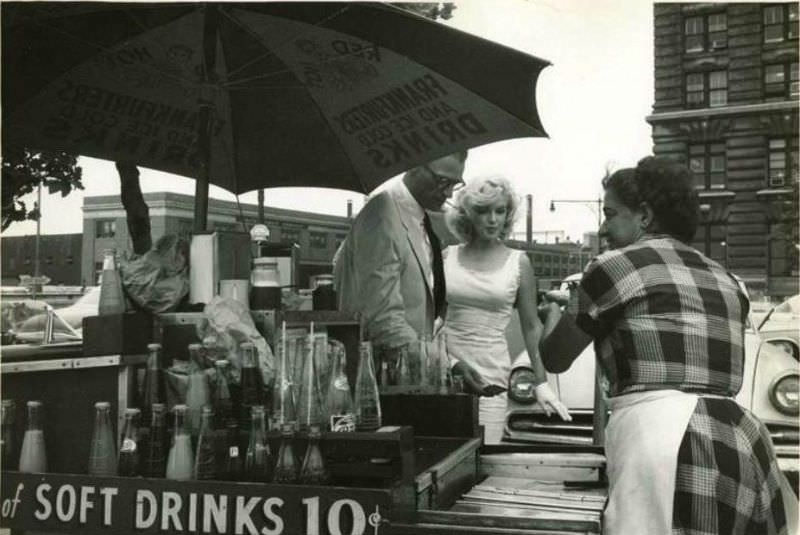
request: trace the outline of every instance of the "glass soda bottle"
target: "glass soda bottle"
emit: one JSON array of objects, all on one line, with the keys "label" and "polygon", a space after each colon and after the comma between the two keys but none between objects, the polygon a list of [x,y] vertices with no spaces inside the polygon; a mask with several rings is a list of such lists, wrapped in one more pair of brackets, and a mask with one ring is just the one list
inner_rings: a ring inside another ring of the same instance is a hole
[{"label": "glass soda bottle", "polygon": [[141,421],[147,425],[151,420],[151,412],[153,404],[162,403],[166,403],[166,378],[164,372],[162,358],[162,348],[160,344],[156,343],[147,344],[148,354],[148,358],[145,371],[143,393],[141,405]]},{"label": "glass soda bottle", "polygon": [[0,448],[2,448],[2,456],[1,461],[3,470],[15,470],[17,460],[15,454],[16,447],[15,432],[14,428],[15,422],[16,404],[14,400],[7,399],[2,401],[2,405],[0,409]]},{"label": "glass soda bottle", "polygon": [[241,456],[239,426],[235,420],[229,420],[227,424],[226,443],[226,456],[224,470],[223,479],[231,481],[238,481],[242,479],[243,456]]},{"label": "glass soda bottle", "polygon": [[245,342],[240,345],[242,358],[241,381],[241,402],[240,427],[245,430],[250,430],[252,406],[262,405],[263,399],[263,390],[261,374],[256,355],[255,345],[249,342]]},{"label": "glass soda bottle", "polygon": [[210,404],[210,392],[208,378],[203,365],[203,346],[200,344],[189,344],[188,348],[189,352],[189,368],[188,383],[186,395],[186,399],[188,427],[192,436],[196,437],[199,435],[202,416],[203,407]]},{"label": "glass soda bottle", "polygon": [[201,480],[216,479],[216,462],[214,432],[213,428],[214,422],[214,413],[211,407],[205,406],[202,411],[200,431],[198,439],[194,462],[194,479]]},{"label": "glass soda bottle", "polygon": [[355,403],[356,427],[358,431],[376,431],[381,425],[381,409],[378,388],[375,377],[372,354],[372,347],[370,342],[366,341],[360,343],[359,352],[359,363],[355,391]]},{"label": "glass soda bottle", "polygon": [[277,428],[284,423],[296,421],[296,395],[294,383],[293,362],[294,348],[296,343],[296,339],[289,340],[282,334],[277,347],[276,375],[275,384],[272,393],[272,420],[277,423]]},{"label": "glass soda bottle", "polygon": [[430,385],[430,370],[429,347],[429,339],[425,336],[421,336],[418,341],[417,368],[418,366],[418,380],[420,385]]},{"label": "glass soda bottle", "polygon": [[104,251],[104,258],[101,279],[101,287],[98,306],[98,315],[120,314],[125,312],[126,308],[125,300],[122,287],[121,279],[117,269],[115,258],[115,252],[112,248]]},{"label": "glass soda bottle", "polygon": [[214,428],[218,430],[222,430],[226,429],[228,421],[234,416],[233,411],[233,403],[229,383],[229,369],[230,361],[223,359],[215,361],[216,379],[213,392]]},{"label": "glass soda bottle", "polygon": [[294,428],[293,423],[284,423],[281,427],[281,441],[274,473],[274,483],[296,483],[298,478],[298,463],[295,455],[293,446]]},{"label": "glass soda bottle", "polygon": [[95,403],[95,417],[94,428],[92,437],[88,471],[89,475],[100,476],[113,476],[117,474],[117,461],[116,442],[112,428],[110,416],[111,404],[106,401],[100,401]]},{"label": "glass soda bottle", "polygon": [[251,407],[251,422],[250,437],[245,459],[245,477],[248,481],[261,482],[267,482],[271,480],[272,476],[272,465],[273,461],[266,435],[264,407],[261,405],[255,405]]},{"label": "glass soda bottle", "polygon": [[42,411],[43,409],[41,401],[27,401],[27,429],[24,435],[20,454],[19,467],[19,472],[38,473],[47,472],[47,463],[44,433],[42,427]]},{"label": "glass soda bottle", "polygon": [[139,424],[141,411],[137,408],[127,408],[124,413],[123,436],[119,452],[118,463],[118,475],[131,477],[140,475],[140,453]]},{"label": "glass soda bottle", "polygon": [[405,345],[398,348],[396,352],[396,385],[409,386],[414,384],[411,373],[411,367],[410,367],[408,346]]},{"label": "glass soda bottle", "polygon": [[326,397],[326,405],[328,412],[328,421],[331,431],[338,432],[348,432],[355,431],[355,412],[348,379],[346,373],[346,354],[343,344],[332,340],[329,351],[332,361],[332,371]]},{"label": "glass soda bottle", "polygon": [[174,426],[172,444],[168,454],[166,470],[166,478],[174,480],[190,480],[193,474],[193,467],[194,457],[190,434],[187,428],[186,421],[188,407],[184,404],[180,404],[173,407],[174,419]]},{"label": "glass soda bottle", "polygon": [[297,413],[300,430],[308,430],[311,425],[324,425],[327,412],[324,407],[323,395],[320,388],[317,367],[315,361],[316,344],[311,334],[305,347],[300,389],[298,395]]},{"label": "glass soda bottle", "polygon": [[168,451],[167,440],[166,415],[166,406],[161,403],[156,403],[151,406],[151,419],[147,444],[147,449],[142,472],[145,477],[156,477],[161,478],[165,477]]},{"label": "glass soda bottle", "polygon": [[302,465],[299,480],[300,484],[323,485],[329,484],[330,476],[326,468],[320,446],[321,435],[320,426],[314,425],[309,427],[308,444]]}]

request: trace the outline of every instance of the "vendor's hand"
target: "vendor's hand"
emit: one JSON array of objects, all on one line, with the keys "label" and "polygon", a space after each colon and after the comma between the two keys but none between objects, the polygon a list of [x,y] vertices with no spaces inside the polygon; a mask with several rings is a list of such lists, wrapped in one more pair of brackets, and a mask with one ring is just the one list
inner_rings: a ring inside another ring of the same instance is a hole
[{"label": "vendor's hand", "polygon": [[551,301],[546,301],[539,304],[537,308],[537,313],[541,321],[544,322],[551,316],[555,319],[557,319],[559,314],[561,314],[561,308],[557,302]]},{"label": "vendor's hand", "polygon": [[478,394],[478,395],[482,394],[485,387],[487,386],[480,374],[473,368],[463,361],[458,361],[453,366],[451,371],[454,376],[459,375],[463,378],[465,387],[469,393]]},{"label": "vendor's hand", "polygon": [[549,417],[554,411],[558,413],[562,420],[567,421],[572,421],[572,419],[567,408],[566,407],[555,394],[547,382],[543,382],[535,387],[535,392],[537,401],[543,408]]},{"label": "vendor's hand", "polygon": [[545,293],[546,301],[558,303],[560,305],[564,306],[569,303],[570,295],[570,291],[560,290],[551,290]]}]

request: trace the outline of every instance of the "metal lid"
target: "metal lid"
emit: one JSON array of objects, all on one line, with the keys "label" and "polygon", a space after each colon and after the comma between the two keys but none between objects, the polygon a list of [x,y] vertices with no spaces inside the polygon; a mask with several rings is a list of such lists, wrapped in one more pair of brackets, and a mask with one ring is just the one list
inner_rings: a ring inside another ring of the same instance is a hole
[{"label": "metal lid", "polygon": [[253,259],[253,264],[257,266],[265,266],[267,267],[274,266],[276,269],[279,263],[271,257],[258,257]]},{"label": "metal lid", "polygon": [[107,409],[111,406],[110,402],[106,401],[99,401],[94,404],[95,408],[100,409]]}]

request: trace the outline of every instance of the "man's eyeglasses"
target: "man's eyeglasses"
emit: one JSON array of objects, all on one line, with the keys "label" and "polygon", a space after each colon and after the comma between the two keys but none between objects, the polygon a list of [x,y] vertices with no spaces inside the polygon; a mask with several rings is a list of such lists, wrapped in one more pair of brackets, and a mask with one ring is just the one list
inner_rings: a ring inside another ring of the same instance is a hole
[{"label": "man's eyeglasses", "polygon": [[466,185],[462,178],[453,178],[435,172],[428,164],[424,164],[422,167],[436,180],[438,189],[446,190],[452,187],[454,192],[462,188]]}]

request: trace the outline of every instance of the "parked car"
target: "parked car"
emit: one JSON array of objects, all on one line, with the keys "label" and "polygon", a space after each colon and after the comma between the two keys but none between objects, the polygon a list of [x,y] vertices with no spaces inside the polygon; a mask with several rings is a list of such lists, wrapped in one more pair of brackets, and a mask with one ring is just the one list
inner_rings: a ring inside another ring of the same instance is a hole
[{"label": "parked car", "polygon": [[100,292],[100,286],[93,286],[86,293],[69,306],[57,309],[58,315],[74,329],[78,330],[82,328],[82,321],[84,317],[97,315],[98,311]]},{"label": "parked car", "polygon": [[800,360],[800,293],[787,299],[783,302],[769,310],[759,323],[758,330],[764,340],[769,343],[792,355],[796,359]]},{"label": "parked car", "polygon": [[80,351],[82,347],[82,337],[81,333],[72,328],[50,305],[42,301],[29,300],[14,302],[3,302],[0,306],[1,315],[0,327],[2,331],[2,358],[6,361],[29,356],[44,358],[48,355],[74,349]]},{"label": "parked car", "polygon": [[[736,398],[737,402],[758,416],[770,431],[782,469],[797,477],[800,454],[800,388],[796,330],[798,323],[794,322],[793,351],[785,351],[778,331],[767,331],[766,338],[761,335],[753,321],[748,321],[745,334],[745,362],[742,388]],[[547,374],[551,386],[573,414],[573,422],[563,422],[556,416],[547,417],[539,405],[534,405],[533,389],[528,378],[532,377],[528,367],[528,356],[524,349],[518,323],[515,319],[508,328],[507,337],[512,355],[517,355],[509,389],[510,403],[504,440],[514,441],[577,444],[592,444],[592,421],[594,404],[595,360],[593,345],[589,344],[566,372],[559,374]],[[784,307],[774,313],[784,313]],[[569,282],[574,285],[574,275]]]}]

